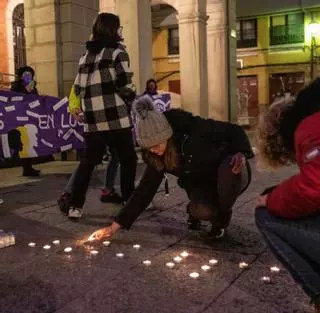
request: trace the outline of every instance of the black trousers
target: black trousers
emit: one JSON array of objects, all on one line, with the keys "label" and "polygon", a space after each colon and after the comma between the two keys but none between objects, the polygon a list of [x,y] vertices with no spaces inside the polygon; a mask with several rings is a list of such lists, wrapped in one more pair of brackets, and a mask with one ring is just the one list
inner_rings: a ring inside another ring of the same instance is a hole
[{"label": "black trousers", "polygon": [[249,179],[248,174],[249,163],[240,174],[235,175],[232,171],[232,166],[230,165],[231,157],[227,157],[220,165],[217,171],[217,176],[211,184],[191,188],[187,192],[190,202],[188,206],[187,211],[194,219],[210,221],[214,227],[222,228],[226,228],[230,223],[232,215],[232,208],[238,197],[243,189],[243,187],[247,185]]},{"label": "black trousers", "polygon": [[131,195],[134,189],[134,185],[136,170],[136,155],[134,147],[131,128],[116,130],[99,132],[85,133],[85,139],[86,147],[81,155],[80,163],[75,175],[74,185],[70,205],[78,208],[82,208],[85,202],[86,194],[88,188],[92,173],[96,165],[101,163],[105,150],[106,145],[107,145],[114,149],[118,155],[121,167],[120,172],[120,180],[122,197],[123,201],[127,201]]}]

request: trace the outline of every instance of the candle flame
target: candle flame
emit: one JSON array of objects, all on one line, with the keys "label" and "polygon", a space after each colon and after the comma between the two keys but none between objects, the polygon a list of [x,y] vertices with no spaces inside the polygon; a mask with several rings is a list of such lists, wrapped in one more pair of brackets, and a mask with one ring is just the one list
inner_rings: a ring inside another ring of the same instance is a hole
[{"label": "candle flame", "polygon": [[189,274],[190,277],[195,279],[196,278],[200,277],[199,276],[199,273],[195,272],[193,272]]}]

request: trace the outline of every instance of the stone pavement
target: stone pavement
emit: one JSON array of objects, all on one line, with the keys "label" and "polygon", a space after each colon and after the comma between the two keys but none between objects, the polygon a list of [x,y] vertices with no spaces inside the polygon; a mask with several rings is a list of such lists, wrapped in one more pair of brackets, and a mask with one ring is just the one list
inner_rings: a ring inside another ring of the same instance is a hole
[{"label": "stone pavement", "polygon": [[[91,257],[87,248],[78,242],[95,229],[105,225],[118,208],[101,204],[97,198],[104,174],[101,167],[94,175],[85,208],[86,216],[79,222],[71,222],[59,213],[56,200],[66,183],[70,173],[75,166],[74,162],[54,162],[40,166],[44,175],[39,179],[30,180],[19,177],[21,169],[0,170],[0,197],[6,201],[0,207],[0,229],[16,232],[17,245],[0,250],[0,313],[7,313],[74,313],[137,313],[142,312],[169,313],[240,313],[312,312],[308,299],[266,247],[255,226],[253,215],[255,202],[261,190],[292,174],[294,170],[289,168],[273,173],[255,173],[250,188],[239,200],[234,209],[234,216],[225,241],[210,246],[203,243],[197,234],[186,229],[185,204],[187,200],[184,192],[177,187],[175,179],[170,177],[170,197],[165,197],[161,187],[152,205],[130,231],[121,231],[112,241],[110,246],[96,245],[99,254]],[[171,269],[164,265],[185,249],[191,255]],[[212,258],[219,260],[210,272],[204,273],[200,268]],[[61,245],[46,251],[41,247],[59,238]],[[282,268],[279,274],[271,275],[270,268],[273,264]],[[261,276],[271,276],[271,284],[265,284],[260,281]],[[67,245],[74,248],[69,257],[62,251]],[[194,271],[201,273],[199,279],[191,279],[188,274]],[[249,262],[248,270],[239,269],[239,262]],[[27,246],[30,241],[38,243],[34,249]],[[131,247],[137,242],[142,248],[137,251]],[[141,262],[147,259],[153,263],[147,267]],[[125,253],[123,258],[115,257],[118,252]],[[139,175],[142,169],[140,164]]]}]

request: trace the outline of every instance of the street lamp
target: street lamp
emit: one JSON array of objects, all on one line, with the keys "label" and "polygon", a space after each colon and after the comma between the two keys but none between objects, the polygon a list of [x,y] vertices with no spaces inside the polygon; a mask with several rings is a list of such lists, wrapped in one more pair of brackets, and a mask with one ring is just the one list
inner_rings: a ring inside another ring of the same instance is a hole
[{"label": "street lamp", "polygon": [[317,42],[317,38],[320,37],[320,25],[313,17],[312,20],[308,26],[307,30],[309,35],[309,38],[311,38],[311,70],[310,74],[312,81],[315,77],[314,72],[315,72],[314,65],[316,57]]}]

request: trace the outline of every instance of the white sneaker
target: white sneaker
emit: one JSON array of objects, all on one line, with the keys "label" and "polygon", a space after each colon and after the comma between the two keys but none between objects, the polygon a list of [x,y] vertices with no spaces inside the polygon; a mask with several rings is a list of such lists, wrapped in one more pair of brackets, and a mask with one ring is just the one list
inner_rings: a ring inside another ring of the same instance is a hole
[{"label": "white sneaker", "polygon": [[81,209],[77,208],[70,208],[68,212],[68,218],[73,219],[78,219],[82,217],[82,213]]}]

